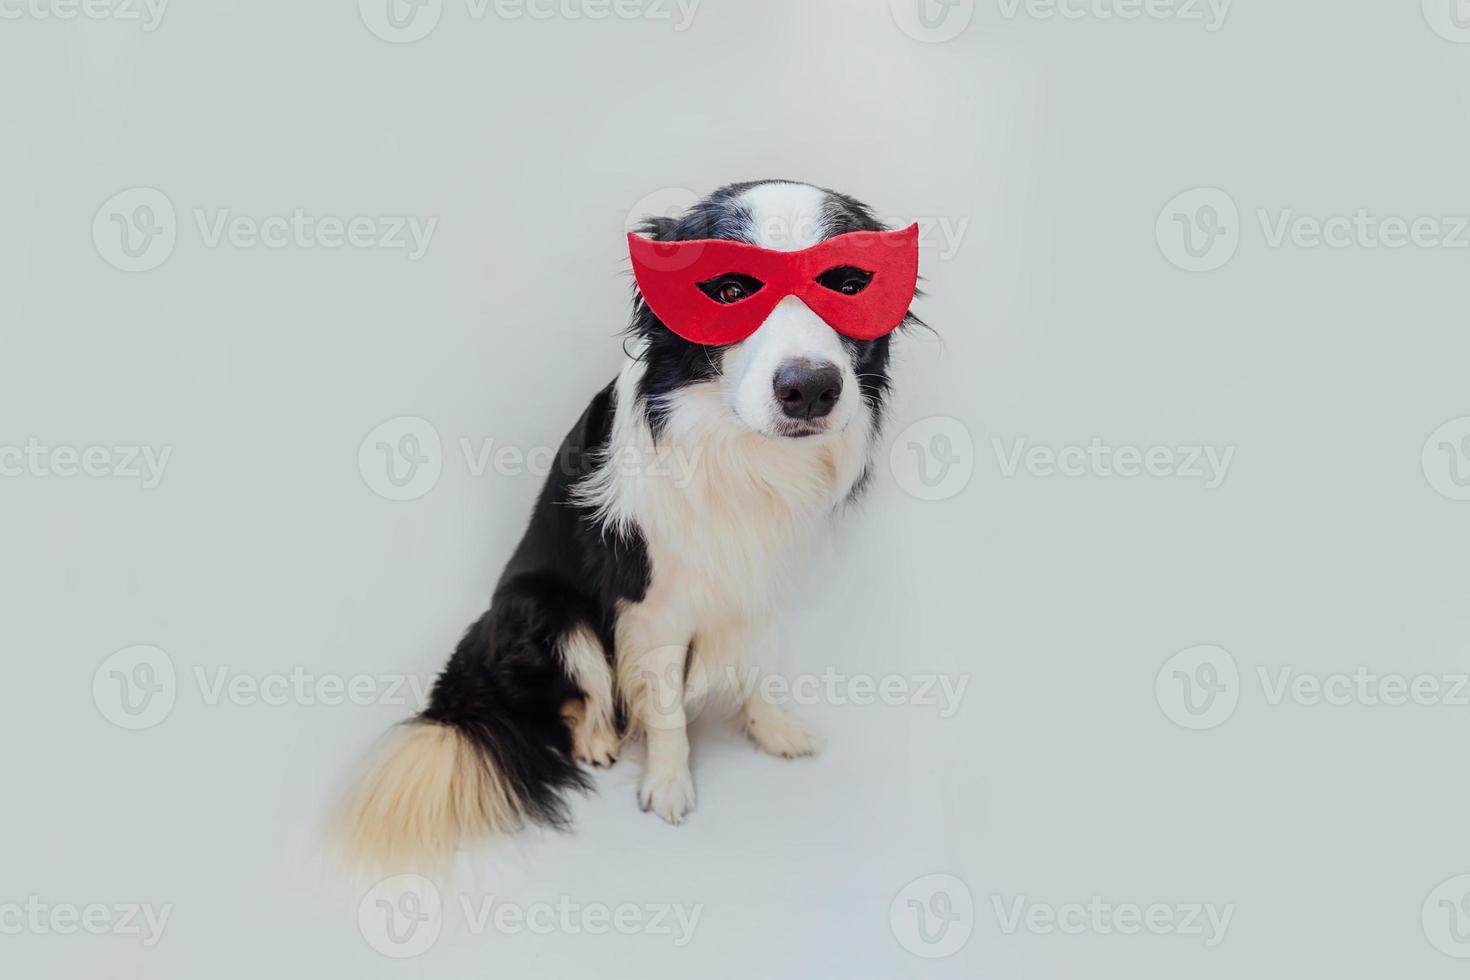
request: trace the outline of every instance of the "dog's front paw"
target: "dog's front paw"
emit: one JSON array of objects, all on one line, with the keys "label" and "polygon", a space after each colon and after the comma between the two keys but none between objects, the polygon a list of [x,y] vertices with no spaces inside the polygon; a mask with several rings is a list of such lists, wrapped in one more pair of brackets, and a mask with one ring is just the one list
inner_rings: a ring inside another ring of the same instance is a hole
[{"label": "dog's front paw", "polygon": [[609,728],[594,729],[592,725],[584,725],[573,732],[574,757],[577,761],[600,767],[610,767],[617,759],[620,746],[618,736]]},{"label": "dog's front paw", "polygon": [[745,726],[746,733],[766,753],[787,759],[816,754],[820,747],[820,739],[800,722],[783,712],[768,708],[757,714],[747,714]]},{"label": "dog's front paw", "polygon": [[638,793],[641,809],[653,812],[670,824],[679,824],[694,806],[695,794],[691,775],[687,767],[663,771],[650,771],[645,773]]}]

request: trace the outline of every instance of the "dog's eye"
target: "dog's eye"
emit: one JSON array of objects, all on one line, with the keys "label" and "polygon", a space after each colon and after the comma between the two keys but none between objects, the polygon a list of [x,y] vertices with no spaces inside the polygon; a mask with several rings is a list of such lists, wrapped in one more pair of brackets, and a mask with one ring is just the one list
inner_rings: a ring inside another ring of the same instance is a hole
[{"label": "dog's eye", "polygon": [[699,287],[706,295],[720,303],[727,305],[737,303],[757,293],[765,284],[750,276],[738,273],[728,273],[700,283]]},{"label": "dog's eye", "polygon": [[851,296],[860,293],[867,288],[873,278],[873,273],[849,266],[839,266],[825,272],[816,279],[817,283],[830,290]]}]

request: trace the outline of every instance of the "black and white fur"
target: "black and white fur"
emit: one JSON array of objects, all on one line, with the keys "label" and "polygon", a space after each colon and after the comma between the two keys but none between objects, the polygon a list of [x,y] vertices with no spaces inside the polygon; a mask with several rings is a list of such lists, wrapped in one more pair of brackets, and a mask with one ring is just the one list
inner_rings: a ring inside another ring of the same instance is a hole
[{"label": "black and white fur", "polygon": [[[427,711],[396,729],[374,770],[359,784],[346,810],[347,844],[355,856],[382,865],[419,866],[447,855],[458,843],[533,821],[562,826],[568,818],[563,792],[591,785],[582,764],[611,765],[625,737],[644,737],[648,757],[637,794],[641,806],[676,824],[694,807],[685,706],[713,694],[726,678],[774,669],[773,619],[790,593],[811,533],[862,487],[888,392],[889,337],[857,342],[839,335],[797,298],[787,296],[749,339],[723,348],[695,345],[675,335],[636,297],[619,377],[595,396],[566,438],[522,540],[499,580],[488,611],[469,628],[434,687]],[[779,250],[800,250],[835,235],[883,228],[865,206],[844,195],[787,180],[722,187],[676,219],[650,218],[642,232],[659,240],[730,239]],[[741,684],[743,728],[761,749],[784,758],[811,754],[818,741],[800,722]],[[827,414],[792,412],[776,376],[792,364],[832,371],[841,382]]]}]

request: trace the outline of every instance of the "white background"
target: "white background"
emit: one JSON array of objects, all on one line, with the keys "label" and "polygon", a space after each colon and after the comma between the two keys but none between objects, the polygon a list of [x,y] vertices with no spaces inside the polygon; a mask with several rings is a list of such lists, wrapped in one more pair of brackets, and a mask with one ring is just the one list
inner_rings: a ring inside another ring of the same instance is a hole
[{"label": "white background", "polygon": [[[445,0],[425,37],[397,44],[378,4],[202,1],[168,7],[159,22],[52,18],[51,0],[5,0],[0,51],[0,446],[170,450],[156,488],[126,474],[69,476],[0,454],[4,797],[0,828],[0,971],[11,977],[1052,977],[1461,976],[1469,950],[1433,891],[1470,869],[1464,760],[1470,705],[1324,704],[1268,696],[1281,672],[1449,677],[1470,670],[1464,443],[1470,406],[1466,246],[1304,245],[1270,238],[1282,215],[1442,220],[1468,213],[1470,41],[1442,3],[1255,2],[1153,5],[1131,20],[1107,3],[938,5],[923,29],[908,0],[703,0],[685,30],[673,5],[593,21],[576,2],[543,20]],[[630,289],[622,236],[629,216],[740,178],[803,178],[857,195],[894,223],[925,222],[923,333],[898,340],[892,418],[870,495],[818,553],[784,630],[793,673],[966,680],[960,708],[826,702],[794,709],[828,739],[820,758],[778,762],[708,719],[694,742],[698,810],[676,829],[635,808],[636,759],[600,775],[568,835],[530,833],[466,858],[438,941],[414,960],[382,956],[358,927],[359,887],[326,881],[314,866],[320,822],[351,764],[409,705],[210,698],[216,679],[431,677],[484,602],[527,517],[538,479],[510,468],[473,473],[460,446],[553,447],[617,366]],[[701,906],[695,937],[473,932],[455,911],[460,894],[506,902]],[[428,250],[211,244],[198,222],[290,214],[436,219]],[[1100,902],[1233,907],[1224,938],[1002,927],[1015,902],[1054,907]],[[1006,463],[1018,439],[1058,452],[1096,439],[1108,447],[1209,447],[1234,454],[1218,487],[1191,476],[1062,475]],[[386,500],[358,450],[380,423],[409,415],[440,436],[439,476],[409,501]],[[146,902],[172,909],[163,936],[54,934],[5,916],[32,896],[49,907]],[[176,692],[149,728],[120,727],[114,654],[141,644],[163,652]],[[1194,731],[1166,661],[1203,644],[1226,652],[1225,713]],[[913,939],[905,886],[931,873],[954,876],[947,893],[963,948],[943,960]],[[112,216],[133,219],[139,186],[166,196],[174,221],[131,273]],[[1191,261],[1169,230],[1209,222],[1199,204],[1226,204],[1216,250]]]}]

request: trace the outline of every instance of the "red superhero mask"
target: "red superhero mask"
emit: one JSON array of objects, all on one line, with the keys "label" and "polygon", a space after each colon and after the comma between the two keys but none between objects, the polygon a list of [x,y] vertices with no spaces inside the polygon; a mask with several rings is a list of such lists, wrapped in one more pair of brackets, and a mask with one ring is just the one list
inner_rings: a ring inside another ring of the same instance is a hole
[{"label": "red superhero mask", "polygon": [[892,332],[905,318],[916,289],[918,266],[918,224],[893,232],[856,232],[837,236],[801,251],[784,252],[728,240],[657,242],[629,233],[629,250],[638,287],[648,307],[674,334],[701,345],[732,345],[752,335],[786,296],[796,296],[836,331],[854,339],[870,340]]}]

